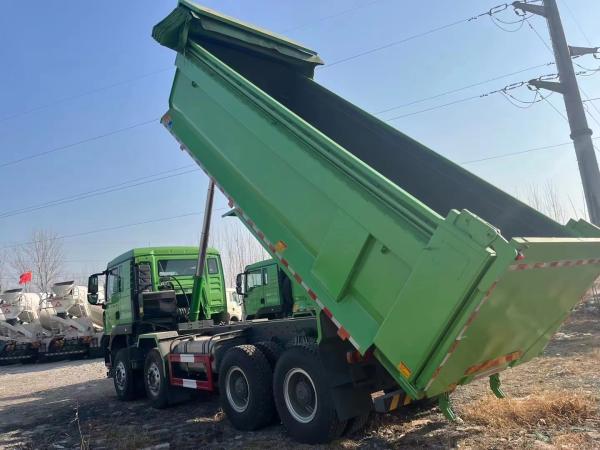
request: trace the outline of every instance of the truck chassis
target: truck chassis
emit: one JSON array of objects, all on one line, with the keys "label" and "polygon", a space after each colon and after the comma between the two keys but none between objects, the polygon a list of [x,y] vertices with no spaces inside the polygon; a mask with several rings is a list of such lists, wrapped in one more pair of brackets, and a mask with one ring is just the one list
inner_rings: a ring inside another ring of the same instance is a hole
[{"label": "truck chassis", "polygon": [[[249,321],[228,325],[208,325],[200,321],[200,328],[194,330],[195,324],[183,324],[186,330],[141,334],[134,345],[122,347],[114,337],[108,342],[107,363],[118,397],[122,400],[131,400],[146,395],[154,408],[162,408],[190,399],[193,390],[219,393],[222,407],[235,427],[242,430],[257,430],[280,417],[294,438],[305,443],[325,442],[338,437],[345,432],[353,432],[364,425],[372,410],[388,411],[410,402],[410,398],[397,391],[397,385],[371,354],[360,356],[349,342],[338,339],[337,329],[326,316]],[[377,391],[379,396],[374,403],[372,396]],[[319,417],[314,417],[317,402]],[[321,340],[317,343],[320,328]]]}]

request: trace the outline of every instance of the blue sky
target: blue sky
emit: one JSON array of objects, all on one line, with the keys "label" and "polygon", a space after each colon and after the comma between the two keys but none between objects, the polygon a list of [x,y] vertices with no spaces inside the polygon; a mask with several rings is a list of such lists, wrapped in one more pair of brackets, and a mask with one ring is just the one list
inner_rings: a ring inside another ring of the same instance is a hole
[{"label": "blue sky", "polygon": [[[151,27],[173,9],[175,1],[92,1],[64,0],[60,2],[6,2],[0,20],[4,38],[0,53],[3,69],[0,74],[0,164],[149,121],[153,123],[0,168],[0,248],[27,240],[33,228],[49,228],[61,236],[202,211],[207,178],[197,171],[79,201],[3,218],[3,213],[173,169],[169,176],[195,169],[192,162],[157,121],[167,107],[175,53],[156,44],[150,37]],[[374,112],[553,60],[551,55],[527,25],[514,34],[500,30],[486,17],[317,71],[316,80],[368,111]],[[284,34],[318,51],[325,62],[332,62],[485,11],[497,2],[480,0],[411,2],[393,0],[207,1],[203,4],[229,15]],[[519,110],[498,94],[396,120],[390,123],[449,158],[459,162],[569,141],[567,123],[544,102]],[[136,245],[195,244],[201,224],[201,216],[190,216],[65,239],[66,274],[98,270],[115,255]],[[523,192],[532,184],[555,183],[569,210],[571,200],[579,211],[583,206],[575,157],[570,145],[554,149],[464,166],[510,193]],[[580,27],[593,43],[600,44],[600,3],[590,0],[559,0],[565,27],[571,45],[587,45]],[[555,71],[554,67],[544,67],[381,115],[386,119],[501,88],[505,85]],[[592,97],[600,97],[600,75],[580,78],[581,87]],[[545,22],[534,17],[532,24],[547,38]],[[549,99],[562,111],[562,101],[557,94]],[[580,63],[595,68],[597,61],[589,57]],[[532,97],[527,90],[514,93],[524,99]],[[224,200],[218,196],[216,208],[226,208]],[[600,136],[600,127],[590,121],[596,136]],[[511,20],[514,16],[509,12],[501,18]],[[78,94],[103,89],[87,96]],[[564,7],[567,1],[573,15]]]}]

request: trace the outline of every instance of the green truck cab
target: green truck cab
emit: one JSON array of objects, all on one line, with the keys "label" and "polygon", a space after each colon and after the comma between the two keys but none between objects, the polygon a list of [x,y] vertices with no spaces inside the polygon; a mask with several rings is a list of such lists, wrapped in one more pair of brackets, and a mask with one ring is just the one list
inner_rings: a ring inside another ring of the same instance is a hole
[{"label": "green truck cab", "polygon": [[273,319],[294,316],[313,315],[315,311],[314,303],[309,298],[305,291],[298,283],[291,280],[286,273],[282,270],[274,259],[269,259],[246,266],[245,271],[236,276],[236,292],[243,297],[245,321],[264,318]]},{"label": "green truck cab", "polygon": [[[88,282],[88,301],[92,304],[98,304],[98,294],[99,278],[104,277],[105,300],[102,306],[104,310],[103,319],[104,333],[102,341],[106,361],[110,368],[111,357],[121,348],[133,345],[139,335],[148,332],[176,330],[179,324],[188,322],[188,318],[198,255],[198,247],[175,246],[173,247],[157,247],[135,248],[120,255],[109,262],[105,271],[90,276]],[[219,252],[209,247],[207,250],[204,274],[205,281],[201,295],[201,319],[217,323],[228,322],[226,294],[222,264]]]}]

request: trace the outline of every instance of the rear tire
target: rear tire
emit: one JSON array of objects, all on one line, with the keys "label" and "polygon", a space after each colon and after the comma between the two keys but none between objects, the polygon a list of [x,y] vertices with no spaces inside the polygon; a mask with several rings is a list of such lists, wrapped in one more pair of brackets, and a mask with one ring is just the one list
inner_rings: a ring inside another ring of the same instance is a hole
[{"label": "rear tire", "polygon": [[268,361],[273,372],[277,361],[283,352],[283,348],[275,342],[271,341],[260,341],[254,345],[264,354]]},{"label": "rear tire", "polygon": [[140,371],[134,371],[131,366],[128,349],[126,348],[120,348],[117,352],[113,360],[113,380],[116,393],[119,400],[126,401],[134,400],[140,396],[141,386],[143,387]]},{"label": "rear tire", "polygon": [[144,370],[143,374],[145,391],[152,407],[159,409],[166,408],[169,404],[169,384],[165,372],[163,359],[160,354],[156,349],[150,350],[145,359]]},{"label": "rear tire", "polygon": [[285,351],[276,365],[274,376],[274,394],[276,407],[282,422],[291,436],[298,442],[312,444],[327,443],[341,436],[347,426],[347,421],[340,421],[337,416],[326,373],[319,357],[317,344],[306,344],[292,347]]},{"label": "rear tire", "polygon": [[231,348],[227,351],[221,363],[219,373],[219,387],[221,404],[224,411],[235,428],[246,431],[256,430],[267,425],[272,421],[275,411],[272,390],[272,371],[268,361],[264,354],[255,345],[241,345]]}]

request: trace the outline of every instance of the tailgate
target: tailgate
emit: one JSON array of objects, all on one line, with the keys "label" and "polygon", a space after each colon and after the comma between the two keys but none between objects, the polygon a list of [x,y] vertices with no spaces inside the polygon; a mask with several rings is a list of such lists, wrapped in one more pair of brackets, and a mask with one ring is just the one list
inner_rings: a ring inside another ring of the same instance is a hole
[{"label": "tailgate", "polygon": [[489,375],[530,360],[541,352],[574,306],[578,303],[600,274],[600,239],[532,239],[516,238],[511,242],[521,251],[523,258],[505,268],[495,282],[477,302],[477,306],[457,319],[457,325],[445,337],[416,382],[418,388],[423,389],[429,397],[451,390],[458,384],[465,384],[476,378]]}]

